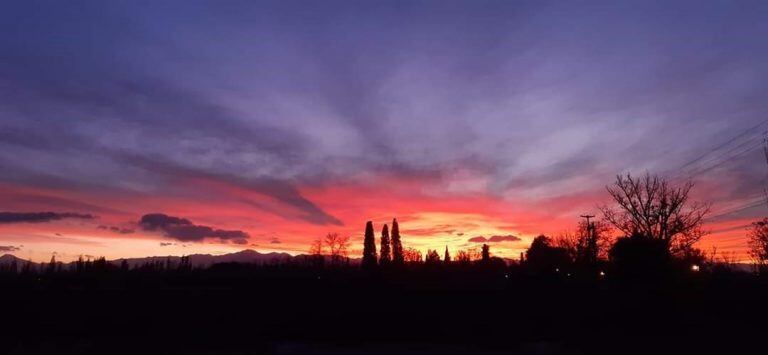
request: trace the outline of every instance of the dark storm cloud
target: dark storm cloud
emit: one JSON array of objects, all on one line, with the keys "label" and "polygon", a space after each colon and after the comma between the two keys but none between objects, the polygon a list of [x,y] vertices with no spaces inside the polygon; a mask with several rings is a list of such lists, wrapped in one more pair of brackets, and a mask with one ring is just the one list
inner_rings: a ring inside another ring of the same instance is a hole
[{"label": "dark storm cloud", "polygon": [[0,245],[0,252],[11,252],[20,251],[21,249],[21,247],[17,246],[4,246]]},{"label": "dark storm cloud", "polygon": [[139,223],[140,227],[146,231],[155,231],[162,232],[168,237],[182,241],[202,241],[207,238],[216,238],[222,241],[230,241],[236,244],[246,244],[249,237],[248,233],[238,230],[225,230],[217,229],[207,226],[194,224],[188,219],[157,213],[143,215]]},{"label": "dark storm cloud", "polygon": [[66,219],[95,219],[95,216],[88,214],[72,213],[66,212],[62,213],[56,212],[0,212],[0,224],[23,223],[42,223]]},{"label": "dark storm cloud", "polygon": [[[767,4],[763,2],[735,3],[724,1],[621,2],[599,1],[546,3],[534,2],[336,2],[312,4],[280,1],[223,3],[156,1],[151,8],[136,2],[46,2],[10,1],[0,14],[0,150],[0,181],[72,189],[127,189],[160,191],[184,176],[210,176],[264,194],[299,211],[295,216],[261,205],[268,212],[320,225],[337,225],[342,222],[299,193],[295,185],[333,183],[384,172],[396,176],[431,176],[450,186],[453,167],[470,168],[482,176],[487,192],[517,200],[557,196],[598,189],[620,171],[675,171],[686,161],[766,117],[768,84]],[[743,179],[728,184],[722,198],[733,199],[761,191],[762,167],[751,158],[732,161],[697,178],[726,179],[726,172],[743,171]],[[160,163],[187,168],[162,170],[122,156],[151,157]]]}]

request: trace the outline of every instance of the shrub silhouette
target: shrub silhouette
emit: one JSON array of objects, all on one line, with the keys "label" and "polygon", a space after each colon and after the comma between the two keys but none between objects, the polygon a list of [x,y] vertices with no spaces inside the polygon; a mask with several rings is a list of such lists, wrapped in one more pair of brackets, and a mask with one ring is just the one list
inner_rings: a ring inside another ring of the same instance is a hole
[{"label": "shrub silhouette", "polygon": [[438,252],[435,250],[428,249],[425,259],[425,264],[430,265],[439,265],[441,262]]},{"label": "shrub silhouette", "polygon": [[609,252],[610,259],[620,274],[626,276],[631,277],[657,275],[669,269],[671,265],[671,255],[669,251],[667,242],[663,239],[647,237],[641,234],[633,234],[632,236],[619,238],[617,240]]},{"label": "shrub silhouette", "polygon": [[570,260],[568,252],[565,248],[552,246],[551,238],[541,235],[533,239],[531,246],[526,253],[525,264],[532,269],[541,272],[557,272],[570,264]]}]

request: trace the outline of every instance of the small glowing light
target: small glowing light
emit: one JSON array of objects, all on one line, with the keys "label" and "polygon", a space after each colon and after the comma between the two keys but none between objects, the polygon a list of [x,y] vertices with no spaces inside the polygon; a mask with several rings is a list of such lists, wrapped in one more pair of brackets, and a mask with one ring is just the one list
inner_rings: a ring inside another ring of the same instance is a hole
[{"label": "small glowing light", "polygon": [[605,276],[606,275],[604,271],[600,271],[599,274],[601,276]]},{"label": "small glowing light", "polygon": [[560,271],[558,267],[557,269],[556,267],[555,272],[559,272]]},{"label": "small glowing light", "polygon": [[509,278],[509,275],[507,274],[505,274],[505,278]]},{"label": "small glowing light", "polygon": [[691,270],[695,272],[696,272],[700,271],[700,267],[698,265],[694,264],[691,266]]}]

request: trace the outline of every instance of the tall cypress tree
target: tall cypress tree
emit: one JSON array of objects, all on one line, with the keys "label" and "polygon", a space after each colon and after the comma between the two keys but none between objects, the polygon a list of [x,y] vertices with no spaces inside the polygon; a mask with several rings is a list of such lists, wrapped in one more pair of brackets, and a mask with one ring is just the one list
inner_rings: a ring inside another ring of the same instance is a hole
[{"label": "tall cypress tree", "polygon": [[447,245],[446,244],[444,256],[444,260],[443,260],[445,264],[449,264],[451,261],[451,259]]},{"label": "tall cypress tree", "polygon": [[391,242],[392,244],[392,257],[394,265],[404,265],[404,257],[400,234],[399,231],[399,227],[396,219],[393,219],[392,226]]},{"label": "tall cypress tree", "polygon": [[487,244],[483,244],[482,249],[481,257],[483,262],[488,262],[490,259],[489,247]]},{"label": "tall cypress tree", "polygon": [[368,221],[366,225],[364,241],[364,246],[362,264],[363,268],[371,269],[376,267],[377,263],[375,240],[373,225],[372,221]]},{"label": "tall cypress tree", "polygon": [[390,239],[388,226],[389,225],[385,224],[382,229],[381,234],[380,260],[379,262],[381,266],[385,266],[390,264],[391,260],[391,256]]}]

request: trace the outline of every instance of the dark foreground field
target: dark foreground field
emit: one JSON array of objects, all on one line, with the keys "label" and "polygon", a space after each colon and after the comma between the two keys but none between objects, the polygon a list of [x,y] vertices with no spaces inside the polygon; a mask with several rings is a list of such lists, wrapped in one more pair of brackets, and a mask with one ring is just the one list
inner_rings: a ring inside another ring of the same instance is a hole
[{"label": "dark foreground field", "polygon": [[545,354],[581,354],[746,353],[763,353],[768,335],[768,286],[754,275],[736,273],[718,274],[703,273],[649,280],[583,279],[573,277],[490,271],[411,270],[372,275],[351,269],[318,272],[313,270],[257,269],[232,264],[204,271],[148,273],[113,271],[95,275],[51,275],[3,276],[0,297],[2,308],[2,352],[13,354],[43,353],[214,354],[450,354],[454,353]]}]

